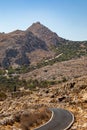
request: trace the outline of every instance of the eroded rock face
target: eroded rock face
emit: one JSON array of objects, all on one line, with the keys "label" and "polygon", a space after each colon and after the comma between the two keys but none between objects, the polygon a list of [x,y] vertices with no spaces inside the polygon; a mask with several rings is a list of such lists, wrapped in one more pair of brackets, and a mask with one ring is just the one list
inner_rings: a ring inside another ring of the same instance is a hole
[{"label": "eroded rock face", "polygon": [[21,66],[22,65],[29,65],[30,63],[30,62],[27,56],[25,54],[23,55],[15,61],[15,63]]}]

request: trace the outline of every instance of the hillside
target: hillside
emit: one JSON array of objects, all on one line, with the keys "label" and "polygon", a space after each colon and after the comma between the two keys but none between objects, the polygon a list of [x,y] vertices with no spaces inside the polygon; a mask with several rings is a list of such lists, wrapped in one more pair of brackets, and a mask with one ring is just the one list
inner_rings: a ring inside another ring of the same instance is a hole
[{"label": "hillside", "polygon": [[62,80],[66,80],[65,81],[74,79],[78,77],[85,76],[87,75],[87,57],[83,57],[81,58],[75,59],[67,61],[59,62],[52,64],[47,65],[40,68],[35,68],[37,69],[31,70],[29,73],[27,70],[27,73],[20,74],[20,78],[23,79],[27,79],[27,80],[31,79],[35,79],[41,81],[47,80],[46,81],[62,82]]}]

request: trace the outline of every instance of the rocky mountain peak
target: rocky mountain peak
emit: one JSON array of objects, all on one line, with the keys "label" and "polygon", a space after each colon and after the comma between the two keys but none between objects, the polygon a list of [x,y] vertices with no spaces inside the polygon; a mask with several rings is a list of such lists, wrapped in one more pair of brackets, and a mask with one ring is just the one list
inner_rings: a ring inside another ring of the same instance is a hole
[{"label": "rocky mountain peak", "polygon": [[31,31],[29,30],[33,31],[36,30],[37,31],[39,29],[44,28],[42,27],[48,28],[46,27],[39,22],[35,22],[37,23],[34,23],[26,30]]},{"label": "rocky mountain peak", "polygon": [[49,28],[43,25],[39,22],[35,22],[37,23],[33,23],[27,30],[28,31],[30,31],[39,38],[46,42],[46,43],[48,46],[49,47],[52,45],[56,46],[59,42],[60,38],[57,34],[53,32],[49,29],[47,29]]}]

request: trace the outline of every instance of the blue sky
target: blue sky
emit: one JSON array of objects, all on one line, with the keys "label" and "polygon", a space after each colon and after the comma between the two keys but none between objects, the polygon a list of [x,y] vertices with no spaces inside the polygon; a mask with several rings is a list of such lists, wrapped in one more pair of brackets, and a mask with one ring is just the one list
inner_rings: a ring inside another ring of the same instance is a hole
[{"label": "blue sky", "polygon": [[67,39],[74,40],[78,40],[76,41],[83,40],[87,40],[87,0],[0,0],[0,32],[10,32],[17,29],[25,30],[27,28],[33,23],[39,21],[46,26],[56,33],[60,36]]}]

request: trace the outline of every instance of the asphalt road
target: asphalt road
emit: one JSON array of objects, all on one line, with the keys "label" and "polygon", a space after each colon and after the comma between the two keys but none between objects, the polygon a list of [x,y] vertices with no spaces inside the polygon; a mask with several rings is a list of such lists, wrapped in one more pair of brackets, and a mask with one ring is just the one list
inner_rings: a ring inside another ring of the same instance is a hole
[{"label": "asphalt road", "polygon": [[66,130],[72,125],[74,121],[74,117],[73,114],[66,110],[61,109],[57,109],[55,108],[50,110],[54,112],[52,113],[54,113],[51,121],[44,125],[38,128],[34,129],[35,130]]}]

